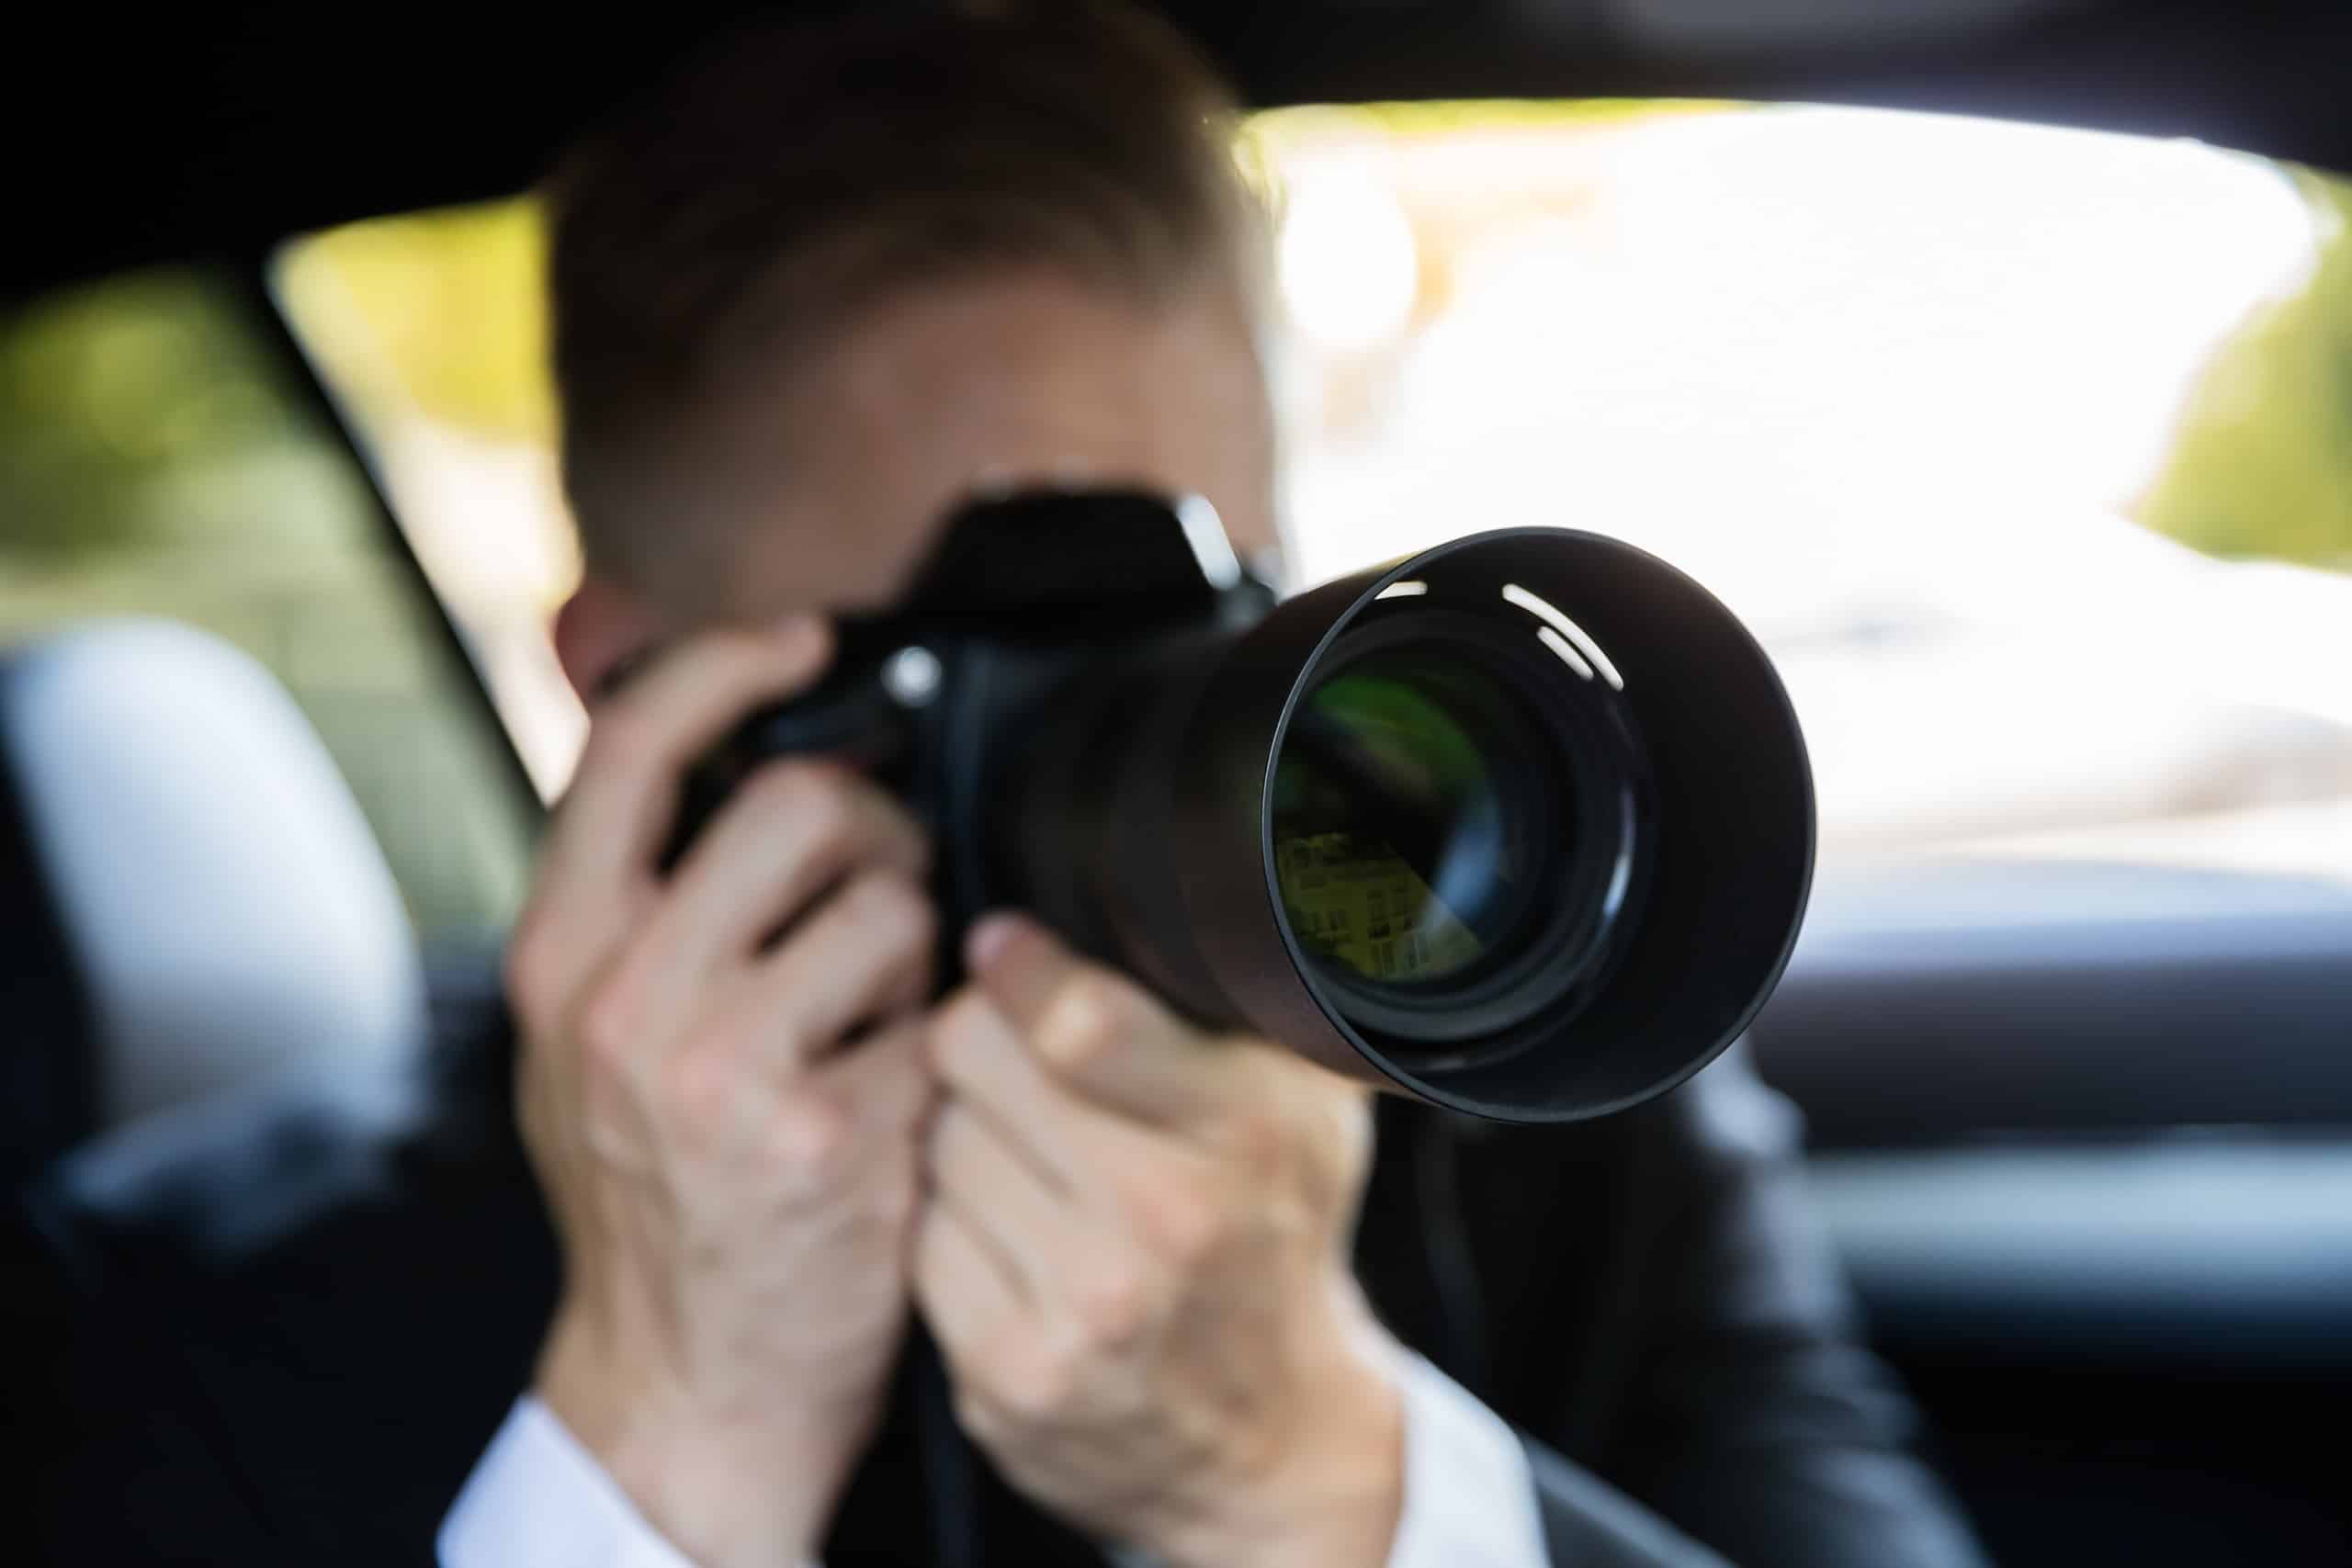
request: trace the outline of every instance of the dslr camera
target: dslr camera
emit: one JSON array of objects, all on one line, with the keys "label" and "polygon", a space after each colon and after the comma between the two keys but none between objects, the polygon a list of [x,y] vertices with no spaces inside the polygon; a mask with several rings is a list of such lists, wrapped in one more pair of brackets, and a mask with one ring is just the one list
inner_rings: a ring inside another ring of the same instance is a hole
[{"label": "dslr camera", "polygon": [[1783,971],[1807,898],[1815,832],[1811,772],[1792,705],[1762,649],[1723,604],[1669,565],[1619,540],[1567,529],[1515,528],[1472,535],[1284,599],[1243,567],[1205,501],[1128,491],[1052,491],[985,499],[956,514],[897,608],[839,624],[837,660],[815,690],[752,716],[689,776],[673,854],[745,773],[774,756],[820,752],[857,765],[899,795],[935,837],[937,897],[949,942],[984,908],[1026,908],[1079,949],[1137,976],[1197,1022],[1261,1033],[1334,1068],[1462,1112],[1512,1122],[1566,1122],[1621,1110],[1682,1081],[1734,1041]]}]

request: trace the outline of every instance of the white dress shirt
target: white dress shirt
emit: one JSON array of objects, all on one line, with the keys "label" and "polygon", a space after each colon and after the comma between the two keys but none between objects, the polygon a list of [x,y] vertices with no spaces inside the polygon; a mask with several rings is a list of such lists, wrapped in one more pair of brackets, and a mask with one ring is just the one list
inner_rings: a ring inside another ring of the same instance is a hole
[{"label": "white dress shirt", "polygon": [[[440,1529],[439,1553],[443,1568],[693,1568],[686,1558],[648,1525],[618,1486],[544,1404],[529,1394],[519,1400],[473,1472]],[[1518,1437],[1500,1418],[1418,1355],[1406,1355],[1398,1366],[1406,1416],[1404,1498],[1386,1568],[1544,1568],[1546,1561],[1530,1470]],[[1115,1555],[1129,1568],[1144,1568],[1149,1560],[1125,1551]]]}]

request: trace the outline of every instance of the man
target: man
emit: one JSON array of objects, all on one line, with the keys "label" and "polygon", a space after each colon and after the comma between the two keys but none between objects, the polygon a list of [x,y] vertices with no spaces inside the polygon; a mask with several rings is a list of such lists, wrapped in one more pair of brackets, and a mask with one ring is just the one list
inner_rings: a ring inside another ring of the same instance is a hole
[{"label": "man", "polygon": [[[616,119],[554,186],[553,322],[566,468],[588,569],[555,634],[593,728],[506,962],[518,1054],[513,1105],[479,1062],[444,1077],[420,1120],[285,1118],[264,1162],[293,1197],[238,1231],[84,1189],[52,1201],[83,1292],[55,1313],[85,1442],[36,1506],[90,1539],[196,1541],[206,1558],[401,1556],[473,1464],[438,1539],[447,1563],[731,1564],[926,1561],[933,1509],[965,1522],[988,1561],[1378,1566],[1772,1562],[1893,1567],[1974,1562],[1967,1534],[1904,1448],[1905,1407],[1851,1338],[1841,1286],[1801,1206],[1791,1117],[1733,1060],[1662,1102],[1589,1128],[1471,1132],[1361,1090],[1261,1040],[1202,1038],[1128,979],[1080,961],[1033,922],[1001,913],[969,933],[967,985],[935,999],[922,835],[879,789],[837,765],[781,762],[746,782],[670,875],[655,869],[685,767],[752,706],[804,688],[825,666],[829,617],[888,605],[961,501],[1026,483],[1112,483],[1207,496],[1247,553],[1275,549],[1273,430],[1262,363],[1261,233],[1230,154],[1230,106],[1178,41],[1142,18],[1099,8],[989,17],[899,8],[828,29],[744,39]],[[893,1373],[917,1315],[942,1348],[957,1422],[993,1472],[971,1497],[943,1487],[936,1435],[910,1429]],[[156,1336],[133,1297],[173,1307],[175,1340]],[[337,1450],[373,1423],[365,1463]]]}]

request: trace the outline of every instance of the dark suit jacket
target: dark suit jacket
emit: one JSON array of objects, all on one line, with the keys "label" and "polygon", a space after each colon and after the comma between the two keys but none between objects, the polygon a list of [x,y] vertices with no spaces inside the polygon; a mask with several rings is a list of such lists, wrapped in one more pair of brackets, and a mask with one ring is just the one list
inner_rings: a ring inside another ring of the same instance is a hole
[{"label": "dark suit jacket", "polygon": [[[441,1516],[528,1376],[557,1285],[558,1254],[513,1130],[503,1030],[442,1051],[418,1081],[368,1087],[294,1084],[85,1152],[28,1192],[8,1239],[9,1427],[31,1451],[12,1472],[28,1493],[6,1528],[12,1545],[39,1542],[31,1561],[424,1563]],[[1910,1409],[1855,1337],[1845,1289],[1805,1207],[1792,1114],[1733,1056],[1651,1106],[1590,1125],[1540,1130],[1486,1127],[1388,1100],[1358,1251],[1361,1274],[1390,1325],[1511,1421],[1525,1437],[1554,1562],[1577,1568],[1717,1562],[1808,1568],[1941,1568],[1979,1558],[1939,1486],[1908,1451]],[[930,1559],[918,1445],[895,1419],[854,1484],[827,1553],[829,1568]],[[990,1483],[979,1516],[989,1568],[1100,1560]]]}]

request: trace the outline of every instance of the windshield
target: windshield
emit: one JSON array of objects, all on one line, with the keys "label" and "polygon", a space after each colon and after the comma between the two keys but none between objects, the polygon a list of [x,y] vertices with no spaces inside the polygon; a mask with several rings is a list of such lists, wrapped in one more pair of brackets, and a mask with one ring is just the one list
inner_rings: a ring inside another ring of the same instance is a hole
[{"label": "windshield", "polygon": [[[1308,582],[1476,529],[1536,523],[1589,528],[1642,544],[1693,574],[1758,630],[1792,691],[1818,773],[1825,863],[1984,846],[2352,873],[2352,396],[2341,368],[2352,354],[2352,185],[2197,144],[1880,111],[1711,105],[1508,104],[1286,110],[1258,117],[1247,134],[1280,193],[1278,275],[1287,329],[1277,354],[1292,573]],[[424,564],[468,632],[541,789],[561,786],[582,727],[546,647],[545,619],[577,574],[551,455],[536,207],[525,202],[355,226],[288,246],[278,273],[281,299],[361,431]]]}]

